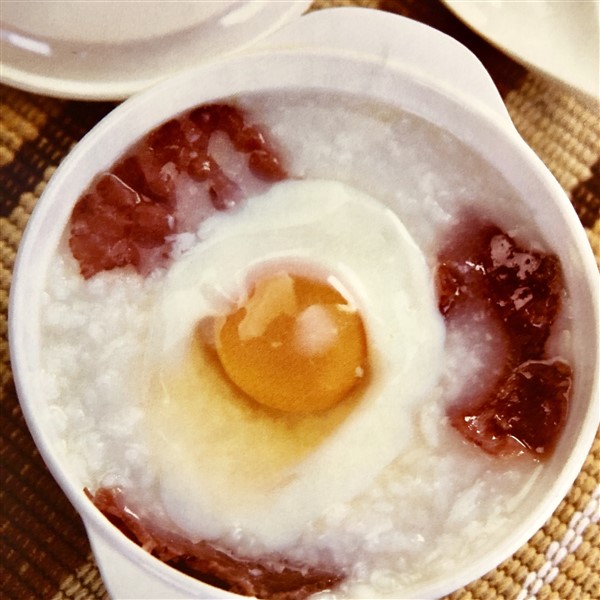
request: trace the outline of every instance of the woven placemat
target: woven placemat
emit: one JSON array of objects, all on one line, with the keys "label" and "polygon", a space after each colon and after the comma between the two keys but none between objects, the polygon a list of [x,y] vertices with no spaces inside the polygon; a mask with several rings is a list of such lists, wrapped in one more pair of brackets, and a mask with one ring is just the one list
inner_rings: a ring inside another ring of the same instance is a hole
[{"label": "woven placemat", "polygon": [[[47,471],[31,439],[19,408],[10,369],[7,336],[8,293],[15,256],[25,224],[47,180],[74,143],[115,106],[110,103],[88,103],[57,100],[0,86],[0,373],[1,395],[0,428],[0,597],[8,599],[103,599],[107,597],[78,516]],[[600,105],[584,101],[565,89],[527,70],[478,37],[438,2],[429,0],[316,0],[313,9],[345,5],[358,5],[387,10],[425,22],[455,37],[475,52],[492,76],[521,135],[548,166],[568,194],[586,231],[600,266]],[[453,600],[599,599],[600,593],[600,432],[572,489],[542,529],[512,557],[484,577],[449,596]]]}]

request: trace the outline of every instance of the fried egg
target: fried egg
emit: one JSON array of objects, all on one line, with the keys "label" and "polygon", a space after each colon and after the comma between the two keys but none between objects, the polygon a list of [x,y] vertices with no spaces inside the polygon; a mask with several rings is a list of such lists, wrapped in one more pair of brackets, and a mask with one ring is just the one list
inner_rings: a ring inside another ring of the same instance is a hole
[{"label": "fried egg", "polygon": [[293,544],[308,524],[332,507],[358,496],[391,461],[411,447],[416,410],[436,393],[443,363],[444,325],[436,305],[432,274],[419,247],[394,212],[363,192],[342,183],[325,180],[290,180],[278,183],[233,210],[213,215],[200,226],[196,244],[185,250],[165,275],[163,290],[152,316],[145,361],[147,406],[145,424],[153,461],[159,472],[160,492],[170,519],[193,539],[217,540],[240,530],[265,549],[278,552]]}]

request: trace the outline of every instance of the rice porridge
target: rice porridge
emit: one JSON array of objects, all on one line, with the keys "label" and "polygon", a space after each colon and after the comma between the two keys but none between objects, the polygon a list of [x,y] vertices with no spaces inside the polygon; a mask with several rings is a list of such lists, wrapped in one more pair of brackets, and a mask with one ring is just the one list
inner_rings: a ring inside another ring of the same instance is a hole
[{"label": "rice porridge", "polygon": [[[90,495],[118,526],[128,529],[114,507],[135,515],[148,537],[175,536],[184,544],[198,544],[271,575],[288,568],[308,579],[278,598],[397,598],[429,578],[449,573],[499,541],[506,523],[532,487],[565,422],[571,377],[567,339],[568,303],[558,264],[521,203],[503,177],[451,135],[414,116],[349,97],[284,92],[234,98],[226,104],[198,108],[154,131],[106,174],[101,174],[78,203],[52,264],[43,301],[44,379],[57,433]],[[228,582],[224,567],[218,578],[224,588],[261,597],[273,597],[272,589]],[[541,427],[534,427],[541,391],[555,403]],[[115,217],[122,204],[140,211],[140,223]],[[544,314],[527,286],[532,277],[543,293]],[[119,195],[119,207],[99,210],[95,203]],[[530,405],[516,409],[514,399],[526,394]],[[515,409],[522,422],[521,429],[511,429]],[[503,288],[511,277],[518,281],[509,293]],[[532,377],[537,389],[521,392]],[[509,294],[513,302],[509,311],[501,294]]]}]

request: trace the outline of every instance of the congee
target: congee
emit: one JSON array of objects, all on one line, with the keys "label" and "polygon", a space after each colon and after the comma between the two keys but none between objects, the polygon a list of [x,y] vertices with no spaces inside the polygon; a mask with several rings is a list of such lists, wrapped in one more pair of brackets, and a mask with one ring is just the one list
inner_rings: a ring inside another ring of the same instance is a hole
[{"label": "congee", "polygon": [[233,592],[267,598],[396,598],[433,577],[450,573],[495,543],[543,469],[566,422],[572,377],[569,341],[569,301],[559,262],[518,196],[496,170],[452,135],[409,113],[354,97],[313,92],[259,92],[195,108],[155,128],[94,179],[76,202],[50,270],[43,302],[43,375],[57,430],[89,497],[117,527],[155,556],[188,574]]}]

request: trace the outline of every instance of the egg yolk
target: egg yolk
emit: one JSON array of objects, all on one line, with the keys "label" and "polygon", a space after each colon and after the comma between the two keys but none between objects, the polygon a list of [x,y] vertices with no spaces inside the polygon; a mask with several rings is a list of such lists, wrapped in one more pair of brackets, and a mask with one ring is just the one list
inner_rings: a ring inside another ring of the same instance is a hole
[{"label": "egg yolk", "polygon": [[367,365],[367,344],[363,322],[357,310],[329,283],[284,273],[259,280],[255,285],[245,304],[227,316],[220,318],[216,325],[216,348],[219,359],[228,377],[244,392],[260,404],[270,408],[296,413],[326,410],[347,397],[349,393],[365,376]]}]

